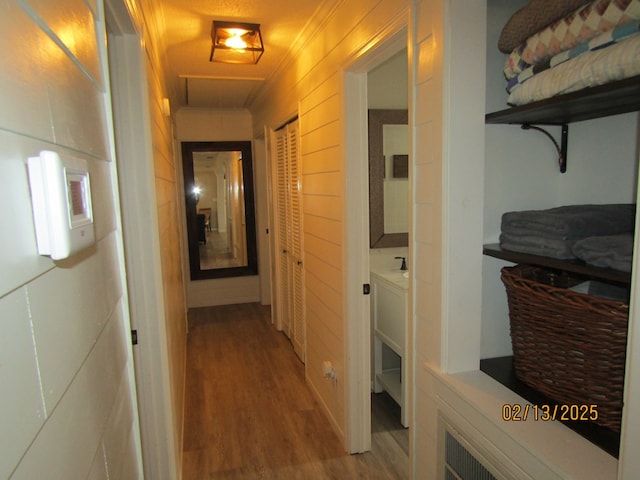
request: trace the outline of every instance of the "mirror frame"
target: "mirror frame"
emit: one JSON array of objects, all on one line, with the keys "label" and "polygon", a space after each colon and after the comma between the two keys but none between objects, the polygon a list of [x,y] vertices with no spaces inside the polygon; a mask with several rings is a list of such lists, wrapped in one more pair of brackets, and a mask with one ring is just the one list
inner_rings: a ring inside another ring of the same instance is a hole
[{"label": "mirror frame", "polygon": [[[224,142],[181,142],[186,213],[190,272],[191,280],[199,280],[232,277],[258,275],[256,236],[256,229],[253,182],[252,153],[251,141],[226,141]],[[197,231],[197,201],[191,193],[195,185],[193,154],[197,152],[208,152],[211,151],[242,151],[242,164],[245,222],[245,227],[247,250],[247,266],[233,267],[201,270],[200,265],[199,245]]]},{"label": "mirror frame", "polygon": [[375,248],[401,247],[408,246],[408,233],[384,233],[384,193],[383,186],[385,161],[383,151],[383,124],[408,124],[408,110],[395,110],[369,109],[368,114],[369,175],[369,213],[370,247]]}]

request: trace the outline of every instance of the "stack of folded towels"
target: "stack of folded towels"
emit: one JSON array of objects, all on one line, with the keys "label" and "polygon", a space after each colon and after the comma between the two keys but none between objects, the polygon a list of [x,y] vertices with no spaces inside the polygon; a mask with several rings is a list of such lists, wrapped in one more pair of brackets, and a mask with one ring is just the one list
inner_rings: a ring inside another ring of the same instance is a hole
[{"label": "stack of folded towels", "polygon": [[635,222],[635,204],[606,204],[604,205],[574,205],[558,207],[545,210],[534,210],[503,213],[501,225],[500,245],[502,249],[561,259],[581,259],[591,265],[630,272],[633,249],[633,233]]}]

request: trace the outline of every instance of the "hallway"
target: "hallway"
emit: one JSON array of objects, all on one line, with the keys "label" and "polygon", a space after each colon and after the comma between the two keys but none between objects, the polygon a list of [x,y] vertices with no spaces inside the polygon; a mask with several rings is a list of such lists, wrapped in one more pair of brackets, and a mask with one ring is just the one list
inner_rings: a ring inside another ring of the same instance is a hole
[{"label": "hallway", "polygon": [[[399,412],[386,394],[374,395],[373,410],[377,413],[372,420],[372,451],[362,455],[347,455],[305,382],[303,367],[286,337],[270,325],[270,308],[255,303],[193,309],[189,313],[189,329],[187,356],[183,480],[224,479],[408,479],[408,432],[399,425]],[[379,408],[386,403],[392,408]]]}]

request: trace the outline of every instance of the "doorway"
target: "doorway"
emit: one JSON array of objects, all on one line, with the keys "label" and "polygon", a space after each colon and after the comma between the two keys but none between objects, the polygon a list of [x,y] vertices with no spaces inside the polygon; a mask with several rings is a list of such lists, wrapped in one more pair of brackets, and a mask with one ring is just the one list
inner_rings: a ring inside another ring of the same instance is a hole
[{"label": "doorway", "polygon": [[[407,17],[403,17],[388,27],[379,40],[378,47],[365,53],[345,71],[345,102],[346,106],[345,137],[349,139],[345,147],[347,159],[354,160],[346,162],[346,176],[349,187],[345,194],[345,201],[349,208],[346,213],[346,224],[350,226],[347,235],[347,289],[347,332],[348,366],[349,372],[347,402],[347,448],[352,454],[371,450],[372,432],[371,428],[372,356],[371,313],[370,296],[365,293],[370,283],[369,198],[368,145],[368,109],[367,74],[407,47]],[[405,361],[409,373],[412,356],[410,351]]]},{"label": "doorway", "polygon": [[147,87],[148,83],[145,72],[145,53],[138,33],[123,0],[107,0],[104,6],[108,40],[108,55],[112,118],[115,136],[112,141],[116,149],[114,174],[118,175],[118,182],[127,277],[128,302],[132,328],[142,340],[133,349],[133,356],[138,409],[144,474],[145,478],[178,478],[180,466],[177,454],[179,450],[174,432],[174,413],[171,405],[166,326],[164,322],[157,320],[164,317],[164,309],[157,218],[149,212],[155,212],[156,197]]}]

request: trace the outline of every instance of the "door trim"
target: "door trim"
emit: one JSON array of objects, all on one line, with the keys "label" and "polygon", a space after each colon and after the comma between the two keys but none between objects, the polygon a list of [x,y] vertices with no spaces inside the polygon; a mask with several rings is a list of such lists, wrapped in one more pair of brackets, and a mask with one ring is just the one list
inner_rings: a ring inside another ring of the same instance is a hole
[{"label": "door trim", "polygon": [[346,405],[346,426],[345,445],[348,453],[361,453],[371,449],[371,348],[370,297],[363,294],[363,284],[369,283],[369,211],[367,102],[367,72],[379,65],[402,49],[408,46],[408,30],[409,12],[408,8],[395,18],[364,48],[354,56],[344,72],[345,133],[344,142],[346,163],[345,167],[346,175],[344,198],[349,208],[345,208],[345,223],[346,307],[345,321]]},{"label": "door trim", "polygon": [[145,51],[134,22],[124,0],[106,0],[105,5],[106,22],[110,30],[109,54],[110,86],[113,115],[115,158],[114,172],[118,174],[120,213],[123,231],[127,278],[128,305],[132,328],[137,330],[139,342],[133,349],[133,358],[140,424],[144,477],[158,479],[172,479],[180,477],[179,449],[176,443],[175,423],[170,390],[169,358],[167,349],[160,252],[156,211],[156,197],[148,97],[148,85],[145,72]]},{"label": "door trim", "polygon": [[346,291],[347,304],[346,321],[347,397],[347,405],[346,446],[349,453],[361,453],[371,449],[371,382],[370,311],[369,296],[363,294],[362,284],[369,284],[368,193],[367,113],[367,73],[345,73],[346,137],[351,140],[346,143],[346,158],[355,160],[346,163],[346,179],[345,204],[350,206],[346,211],[346,270],[347,274]]}]

